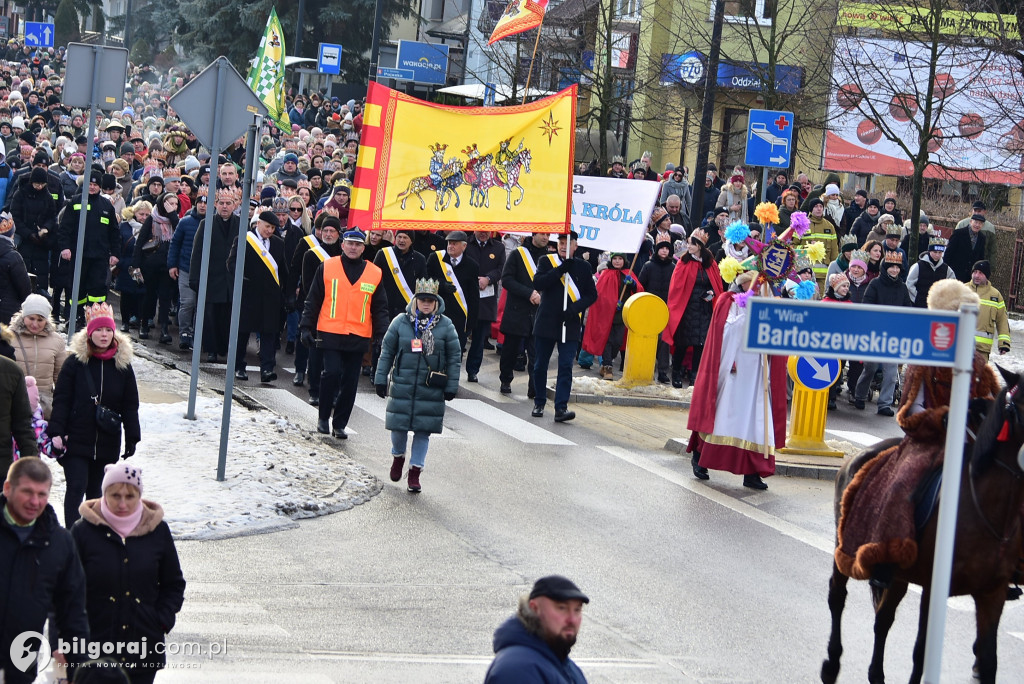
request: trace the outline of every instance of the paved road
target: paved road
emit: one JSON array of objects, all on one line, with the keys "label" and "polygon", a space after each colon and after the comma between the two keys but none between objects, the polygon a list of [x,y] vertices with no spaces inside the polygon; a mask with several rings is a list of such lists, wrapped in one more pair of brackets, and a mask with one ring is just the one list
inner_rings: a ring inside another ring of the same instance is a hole
[{"label": "paved road", "polygon": [[[164,682],[480,682],[491,656],[491,635],[535,577],[556,571],[573,577],[591,597],[575,654],[591,682],[815,682],[827,636],[826,588],[831,559],[831,483],[772,477],[768,492],[756,493],[739,486],[740,477],[713,472],[710,484],[693,480],[687,460],[659,449],[666,435],[682,435],[683,417],[676,411],[582,406],[573,424],[530,419],[524,380],[517,381],[512,399],[497,393],[495,356],[488,354],[480,385],[466,385],[447,413],[444,434],[432,441],[420,496],[390,482],[376,499],[349,512],[303,522],[297,530],[217,542],[185,542],[178,544],[189,583],[184,611],[171,637],[177,642],[227,641],[227,653],[204,661],[173,655],[172,663],[202,667],[169,671]],[[383,424],[383,404],[364,381],[343,449],[386,482],[390,456]],[[863,681],[869,655],[871,612],[866,586],[853,586],[845,622],[844,681]],[[955,600],[948,627],[944,682],[969,682],[974,622],[969,602]],[[1002,682],[1024,670],[1024,612],[1018,602],[1005,611],[999,641]],[[919,597],[912,593],[891,635],[888,661],[891,681],[907,679]],[[252,394],[274,409],[312,426],[316,411],[296,395],[285,373],[273,389],[247,383]],[[894,422],[842,406],[831,427],[880,437],[895,431]]]}]

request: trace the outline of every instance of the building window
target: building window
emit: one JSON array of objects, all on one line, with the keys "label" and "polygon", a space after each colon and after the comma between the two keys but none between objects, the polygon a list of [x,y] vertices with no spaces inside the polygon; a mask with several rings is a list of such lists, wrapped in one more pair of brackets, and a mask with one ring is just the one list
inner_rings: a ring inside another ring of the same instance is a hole
[{"label": "building window", "polygon": [[641,4],[641,0],[615,0],[615,15],[617,19],[634,20],[639,21],[640,17]]},{"label": "building window", "polygon": [[748,110],[726,109],[724,115],[724,125],[720,157],[718,163],[719,174],[727,181],[734,167],[744,165],[746,145],[746,134],[748,122]]},{"label": "building window", "polygon": [[[762,25],[771,25],[776,10],[777,0],[725,0],[725,21],[731,23],[741,23],[745,24],[754,23]],[[713,0],[710,4],[710,20],[714,20],[716,1],[724,0]]]}]

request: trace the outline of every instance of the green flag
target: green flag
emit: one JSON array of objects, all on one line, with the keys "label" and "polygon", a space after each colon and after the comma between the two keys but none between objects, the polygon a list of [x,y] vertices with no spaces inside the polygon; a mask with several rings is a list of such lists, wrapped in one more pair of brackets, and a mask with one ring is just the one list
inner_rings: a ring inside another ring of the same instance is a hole
[{"label": "green flag", "polygon": [[283,31],[275,8],[272,7],[267,23],[265,33],[260,43],[256,58],[248,74],[247,83],[257,96],[265,105],[269,111],[269,116],[282,131],[290,134],[292,130],[287,111],[284,86],[285,48]]}]

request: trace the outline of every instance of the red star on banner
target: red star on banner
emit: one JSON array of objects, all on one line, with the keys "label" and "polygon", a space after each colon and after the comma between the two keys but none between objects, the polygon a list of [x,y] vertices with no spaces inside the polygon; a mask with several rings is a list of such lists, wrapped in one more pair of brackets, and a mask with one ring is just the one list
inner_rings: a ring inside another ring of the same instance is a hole
[{"label": "red star on banner", "polygon": [[547,120],[542,120],[540,128],[542,132],[542,135],[546,135],[549,141],[549,145],[552,143],[553,137],[557,137],[558,131],[562,130],[562,127],[558,126],[558,121],[553,119],[553,113],[549,111],[549,115]]}]

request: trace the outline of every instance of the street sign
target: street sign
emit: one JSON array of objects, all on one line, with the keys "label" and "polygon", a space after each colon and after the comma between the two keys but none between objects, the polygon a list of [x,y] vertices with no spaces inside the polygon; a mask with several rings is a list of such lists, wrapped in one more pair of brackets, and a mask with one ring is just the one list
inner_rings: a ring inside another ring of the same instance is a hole
[{"label": "street sign", "polygon": [[318,57],[318,72],[326,74],[339,75],[342,50],[342,46],[338,44],[320,43]]},{"label": "street sign", "polygon": [[[66,70],[62,100],[65,106],[72,107],[89,108],[94,105],[98,108],[109,111],[120,110],[124,105],[124,88],[127,77],[128,57],[128,50],[114,47],[100,46],[98,56],[94,45],[82,43],[69,43],[67,47],[66,60]],[[92,89],[94,72],[97,78],[96,101],[92,102]]]},{"label": "street sign", "polygon": [[794,115],[790,112],[766,110],[750,110],[748,116],[748,126],[746,138],[746,146],[745,165],[778,168],[788,168],[791,164]]},{"label": "street sign", "polygon": [[[205,147],[212,150],[215,141],[226,144],[240,137],[255,116],[267,117],[268,110],[226,58],[221,56],[167,101]],[[218,63],[224,61],[222,83],[224,108],[215,119],[214,104],[218,88]],[[214,133],[215,121],[219,123],[219,130]]]},{"label": "street sign", "polygon": [[30,22],[25,22],[25,45],[36,47],[54,47],[54,24],[50,23]]},{"label": "street sign", "polygon": [[396,80],[413,80],[414,72],[409,69],[401,69],[378,67],[377,72],[378,78],[386,78]]},{"label": "street sign", "polygon": [[448,45],[399,40],[396,65],[400,69],[407,69],[413,72],[411,80],[421,83],[443,85],[447,79],[449,49]]},{"label": "street sign", "polygon": [[810,390],[820,390],[828,388],[838,380],[841,369],[841,365],[839,359],[832,359],[809,357],[797,357],[795,368],[795,381]]},{"label": "street sign", "polygon": [[959,317],[956,312],[900,307],[798,301],[753,297],[747,302],[748,312],[744,349],[760,353],[779,355],[810,355],[820,358],[833,358],[890,363],[909,363],[949,367],[954,365]]},{"label": "street sign", "polygon": [[496,84],[492,82],[485,83],[485,88],[483,102],[483,106],[495,106],[496,102]]}]

